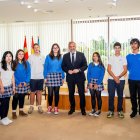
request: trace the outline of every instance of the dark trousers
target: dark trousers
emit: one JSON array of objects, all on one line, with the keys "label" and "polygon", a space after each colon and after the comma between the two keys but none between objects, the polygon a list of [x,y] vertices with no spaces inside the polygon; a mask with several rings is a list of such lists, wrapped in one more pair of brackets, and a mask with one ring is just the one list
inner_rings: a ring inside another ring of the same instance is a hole
[{"label": "dark trousers", "polygon": [[93,90],[95,89],[90,89],[91,99],[92,109],[95,110],[96,110],[96,97],[97,99],[98,110],[101,110],[102,104],[101,91]]},{"label": "dark trousers", "polygon": [[73,80],[74,81],[67,82],[68,86],[69,94],[70,108],[71,110],[75,111],[75,95],[74,97],[75,89],[75,85],[77,85],[79,95],[80,99],[80,105],[81,111],[85,111],[85,93],[84,95],[85,89],[85,82],[84,81],[80,81],[76,82]]},{"label": "dark trousers", "polygon": [[108,86],[109,100],[109,111],[113,111],[114,113],[114,104],[115,90],[117,90],[118,102],[117,110],[119,111],[123,111],[123,106],[122,108],[123,102],[123,94],[125,82],[125,80],[120,80],[120,82],[118,85],[114,80],[110,79],[108,81]]},{"label": "dark trousers", "polygon": [[9,107],[10,97],[5,97],[7,98],[0,98],[0,116],[2,120],[4,118],[7,117],[9,109]]},{"label": "dark trousers", "polygon": [[13,97],[12,104],[12,110],[16,110],[17,108],[18,103],[19,104],[19,108],[22,109],[24,106],[25,94],[20,94],[16,93]]},{"label": "dark trousers", "polygon": [[52,106],[53,96],[54,93],[55,101],[55,107],[58,107],[59,99],[59,91],[60,87],[48,87],[48,100],[49,106]]},{"label": "dark trousers", "polygon": [[[137,80],[128,80],[129,86],[130,95],[132,107],[132,111],[135,113],[137,113],[137,108],[139,103],[139,113],[140,111],[140,80],[136,81]],[[138,104],[137,101],[137,96],[138,98]]]}]

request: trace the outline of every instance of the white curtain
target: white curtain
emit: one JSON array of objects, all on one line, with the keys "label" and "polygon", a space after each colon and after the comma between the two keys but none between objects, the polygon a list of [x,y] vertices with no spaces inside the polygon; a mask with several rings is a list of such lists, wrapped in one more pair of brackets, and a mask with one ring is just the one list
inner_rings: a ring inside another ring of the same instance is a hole
[{"label": "white curtain", "polygon": [[117,41],[121,43],[122,45],[122,55],[126,56],[129,52],[130,54],[131,49],[130,45],[130,41],[132,38],[136,38],[140,39],[140,18],[136,17],[138,18],[111,18],[110,21],[110,51],[112,55],[113,53],[113,43]]},{"label": "white curtain", "polygon": [[23,49],[24,42],[24,38],[26,35],[27,42],[27,46],[29,54],[31,53],[31,41],[33,35],[34,41],[36,43],[39,35],[41,51],[42,55],[46,56],[48,54],[53,43],[57,43],[60,45],[61,49],[62,52],[64,48],[67,48],[67,45],[70,40],[71,40],[71,36],[70,21],[66,20],[67,21],[57,21],[43,22],[39,22],[21,23],[14,23],[4,24],[0,24],[0,58],[1,58],[3,53],[8,50],[12,51],[14,55],[18,49]]},{"label": "white curtain", "polygon": [[103,19],[101,19],[97,18],[99,19],[87,20],[74,20],[73,23],[73,37],[75,41],[76,41],[78,45],[78,49],[83,52],[84,52],[86,57],[87,57],[88,62],[91,62],[92,60],[92,53],[96,51],[100,53],[102,57],[104,63],[107,64],[107,59],[108,53],[107,55],[108,41],[108,27],[107,18]]}]

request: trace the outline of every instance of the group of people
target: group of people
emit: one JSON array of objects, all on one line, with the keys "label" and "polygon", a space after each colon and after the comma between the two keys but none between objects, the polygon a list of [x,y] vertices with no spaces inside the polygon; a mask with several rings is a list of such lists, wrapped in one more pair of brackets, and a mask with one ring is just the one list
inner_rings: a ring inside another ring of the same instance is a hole
[{"label": "group of people", "polygon": [[[36,42],[34,45],[34,53],[29,57],[28,61],[25,60],[24,55],[24,51],[21,49],[18,50],[16,54],[15,60],[13,60],[13,56],[12,52],[8,51],[4,53],[1,61],[0,70],[0,118],[1,116],[0,124],[7,125],[13,122],[7,117],[9,109],[9,104],[10,98],[13,94],[12,105],[12,118],[17,120],[17,105],[19,105],[19,116],[28,116],[23,110],[24,106],[24,101],[26,93],[30,92],[30,106],[27,114],[32,114],[34,110],[35,93],[37,97],[38,112],[42,114],[43,110],[41,104],[42,92],[44,83],[48,90],[48,108],[47,113],[49,114],[53,112],[56,116],[59,112],[58,108],[59,100],[59,91],[64,82],[66,72],[66,80],[68,87],[69,94],[70,108],[68,115],[74,114],[75,110],[75,86],[77,86],[80,99],[81,114],[85,116],[86,115],[85,104],[86,106],[85,95],[85,85],[86,77],[84,73],[87,68],[87,79],[88,83],[87,86],[90,92],[91,96],[92,111],[88,114],[91,116],[99,116],[101,113],[102,105],[102,101],[101,94],[104,89],[103,81],[105,73],[105,67],[98,52],[94,52],[92,56],[92,61],[88,66],[84,53],[78,52],[76,49],[76,43],[72,41],[68,45],[69,52],[62,57],[59,45],[56,43],[52,45],[50,53],[46,56],[46,60],[40,53],[40,47]],[[133,38],[130,43],[133,52],[125,57],[121,56],[121,45],[118,41],[114,44],[114,48],[115,54],[109,58],[107,70],[109,74],[108,83],[108,87],[109,101],[107,118],[113,117],[114,113],[114,103],[115,91],[117,92],[118,98],[118,115],[120,118],[124,118],[123,107],[123,96],[124,92],[125,80],[124,76],[126,75],[127,71],[129,72],[128,81],[129,85],[130,95],[132,106],[132,112],[130,115],[131,118],[135,117],[137,113],[138,104],[140,106],[140,73],[139,69],[140,65],[140,56],[139,52],[140,42],[137,38]],[[53,97],[54,95],[54,108],[52,107]],[[139,108],[139,115],[140,113],[140,107]],[[137,96],[138,98],[138,102],[137,104]],[[97,107],[95,106],[97,101]]]}]

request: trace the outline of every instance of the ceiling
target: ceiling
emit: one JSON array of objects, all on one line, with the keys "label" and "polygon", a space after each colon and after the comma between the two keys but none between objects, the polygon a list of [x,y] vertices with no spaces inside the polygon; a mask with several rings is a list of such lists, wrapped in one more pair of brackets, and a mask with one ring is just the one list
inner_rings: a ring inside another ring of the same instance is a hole
[{"label": "ceiling", "polygon": [[[25,21],[23,22],[34,21],[42,21],[55,20],[74,19],[102,17],[111,16],[123,16],[136,15],[140,15],[140,0],[118,0],[115,2],[116,0],[35,0],[6,0],[0,0],[0,21],[1,23],[14,22],[18,22]],[[40,2],[38,3],[33,3],[35,2]],[[53,1],[54,2],[49,2],[49,1]],[[28,8],[26,7],[29,6]],[[31,8],[29,7],[32,6]]]}]

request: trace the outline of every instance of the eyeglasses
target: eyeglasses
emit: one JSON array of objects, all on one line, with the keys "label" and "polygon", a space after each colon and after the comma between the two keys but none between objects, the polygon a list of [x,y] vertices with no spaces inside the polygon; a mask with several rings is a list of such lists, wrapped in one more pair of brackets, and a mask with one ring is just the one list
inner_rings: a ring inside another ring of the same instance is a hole
[{"label": "eyeglasses", "polygon": [[59,49],[57,46],[56,48],[52,48],[55,49]]}]

